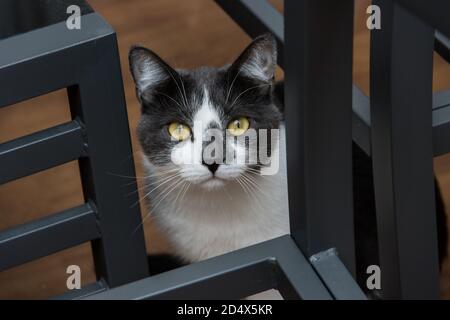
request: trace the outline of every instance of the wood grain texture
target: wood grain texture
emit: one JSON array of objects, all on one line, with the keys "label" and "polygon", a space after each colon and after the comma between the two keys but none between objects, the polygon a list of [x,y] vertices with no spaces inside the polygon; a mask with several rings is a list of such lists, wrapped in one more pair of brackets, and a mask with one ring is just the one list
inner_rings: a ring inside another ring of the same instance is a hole
[{"label": "wood grain texture", "polygon": [[[128,50],[133,43],[148,46],[176,68],[194,68],[202,65],[219,66],[231,62],[249,42],[250,38],[211,0],[88,0],[91,4],[117,31],[128,114],[138,176],[142,176],[137,139],[135,130],[139,115],[139,106],[135,97],[134,86],[128,70]],[[77,165],[73,162],[0,186],[0,230],[76,205],[83,202]],[[95,280],[89,244],[85,244],[0,273],[0,299],[24,298],[29,299],[45,298],[65,291],[67,265],[78,264],[82,269],[82,283],[88,283]],[[48,127],[67,121],[70,117],[65,91],[62,90],[21,103],[12,107],[0,109],[0,143]],[[369,93],[369,33],[365,25],[368,0],[356,0],[354,56],[354,80],[365,92]],[[151,218],[146,218],[144,225],[148,252],[170,252],[170,246],[161,233],[153,226]],[[444,193],[446,205],[450,209],[450,156],[443,156],[435,159],[435,168]],[[435,54],[434,90],[450,88],[450,66]],[[447,260],[442,281],[443,297],[450,299],[450,267]],[[283,6],[282,0],[271,0],[280,11]],[[277,75],[280,79],[284,75],[278,68]],[[141,204],[143,215],[147,212],[145,206]]]}]

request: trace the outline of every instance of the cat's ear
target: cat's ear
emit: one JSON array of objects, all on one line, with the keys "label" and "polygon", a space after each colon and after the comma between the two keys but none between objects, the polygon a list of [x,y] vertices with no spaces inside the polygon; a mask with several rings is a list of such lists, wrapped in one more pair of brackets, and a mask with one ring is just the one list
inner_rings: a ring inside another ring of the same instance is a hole
[{"label": "cat's ear", "polygon": [[130,69],[137,88],[138,95],[142,94],[145,90],[150,90],[159,84],[170,79],[177,72],[173,69],[156,54],[152,51],[143,47],[135,46],[130,49],[129,58]]},{"label": "cat's ear", "polygon": [[271,34],[265,34],[254,39],[232,65],[230,69],[240,74],[240,75],[261,81],[268,82],[272,81],[274,77],[277,60],[277,45],[275,37]]}]

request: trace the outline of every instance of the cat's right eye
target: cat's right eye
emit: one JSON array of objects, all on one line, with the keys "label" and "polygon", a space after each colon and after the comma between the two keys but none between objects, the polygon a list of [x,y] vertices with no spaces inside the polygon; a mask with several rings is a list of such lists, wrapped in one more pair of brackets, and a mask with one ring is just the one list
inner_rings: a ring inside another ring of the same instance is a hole
[{"label": "cat's right eye", "polygon": [[183,141],[190,137],[191,133],[191,131],[189,127],[188,126],[178,122],[173,122],[168,126],[168,131],[172,138],[173,138],[178,141]]}]

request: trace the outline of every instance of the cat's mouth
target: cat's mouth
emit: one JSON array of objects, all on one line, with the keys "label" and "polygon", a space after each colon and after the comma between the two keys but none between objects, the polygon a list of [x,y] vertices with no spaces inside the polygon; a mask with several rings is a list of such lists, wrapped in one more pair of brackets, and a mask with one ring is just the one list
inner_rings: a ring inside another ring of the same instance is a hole
[{"label": "cat's mouth", "polygon": [[225,185],[225,181],[222,179],[216,176],[213,176],[209,178],[202,182],[201,181],[201,186],[207,189],[212,190],[218,189],[223,187]]}]

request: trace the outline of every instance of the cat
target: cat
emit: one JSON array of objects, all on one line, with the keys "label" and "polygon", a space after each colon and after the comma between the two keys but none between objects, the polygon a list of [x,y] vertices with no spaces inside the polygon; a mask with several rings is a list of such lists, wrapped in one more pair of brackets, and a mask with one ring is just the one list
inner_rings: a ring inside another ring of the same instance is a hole
[{"label": "cat", "polygon": [[[158,273],[182,264],[198,261],[289,233],[289,225],[282,98],[283,82],[275,83],[275,71],[277,55],[276,40],[271,34],[256,37],[233,63],[220,68],[204,67],[192,70],[175,70],[152,51],[143,47],[133,47],[129,54],[130,69],[136,85],[136,93],[141,106],[141,116],[137,129],[139,141],[142,148],[144,168],[146,173],[145,194],[150,212],[156,224],[165,232],[173,246],[175,256],[161,256],[150,262],[168,262],[168,267],[153,267],[152,273]],[[368,264],[377,264],[376,228],[370,158],[354,143],[353,149],[355,216],[355,238],[357,253],[357,278],[361,285],[365,283],[365,269]],[[207,157],[203,151],[210,145],[222,146],[226,149],[246,151],[250,154],[258,153],[260,146],[256,143],[233,144],[219,135],[212,138],[206,132],[213,128],[224,136],[230,129],[241,131],[249,128],[279,131],[279,140],[266,145],[270,163],[278,161],[278,169],[275,174],[261,175],[262,171],[267,167],[267,163],[230,163],[222,161],[223,155]],[[445,257],[447,236],[445,222],[439,240],[441,258]],[[438,221],[445,220],[444,207],[437,205]],[[189,157],[192,150],[198,154],[194,163]],[[436,194],[438,204],[443,204],[438,188]],[[201,140],[201,148],[194,149],[194,144]]]},{"label": "cat", "polygon": [[[201,140],[212,127],[224,133],[230,124],[243,118],[255,129],[279,129],[283,137],[282,116],[273,99],[274,76],[276,64],[276,45],[273,36],[263,36],[254,40],[232,65],[221,68],[203,67],[192,71],[174,70],[148,49],[136,47],[130,51],[130,63],[137,90],[137,94],[142,106],[142,115],[137,128],[138,136],[144,155],[144,164],[149,186],[146,190],[150,212],[155,222],[169,237],[177,256],[188,262],[198,261],[254,244],[289,233],[289,223],[287,207],[287,186],[284,161],[280,166],[277,175],[259,175],[261,167],[258,163],[254,164],[237,163],[205,164],[204,154],[201,162],[185,163],[196,140]],[[185,125],[184,129],[189,132],[189,137],[181,141],[171,138],[169,129],[172,123]],[[279,158],[284,159],[284,141],[280,140],[271,150],[280,152]],[[249,143],[238,147],[254,153],[256,146]],[[228,141],[216,141],[220,144],[225,143],[225,149],[234,147]],[[198,148],[200,159],[206,143],[203,148]],[[154,186],[166,182],[163,186],[154,190]]]}]

